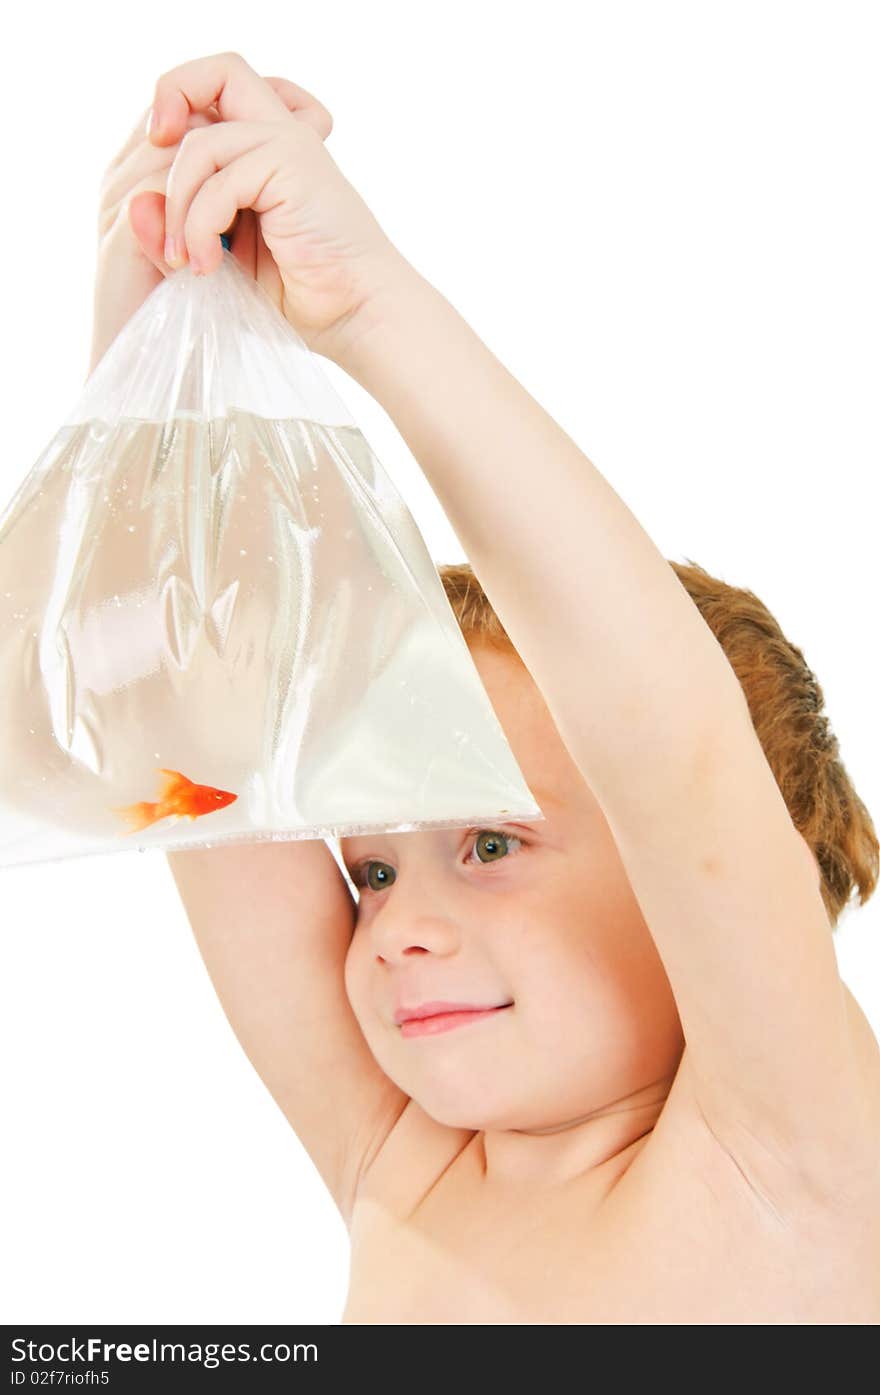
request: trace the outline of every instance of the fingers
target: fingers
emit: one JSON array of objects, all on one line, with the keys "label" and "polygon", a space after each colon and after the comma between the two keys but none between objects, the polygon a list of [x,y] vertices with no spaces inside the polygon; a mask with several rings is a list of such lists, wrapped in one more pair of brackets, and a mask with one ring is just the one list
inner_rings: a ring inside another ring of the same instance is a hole
[{"label": "fingers", "polygon": [[257,214],[272,208],[274,195],[266,189],[293,143],[303,150],[314,141],[321,150],[317,135],[300,123],[287,120],[281,128],[277,120],[271,122],[241,121],[217,123],[186,134],[167,178],[165,215],[167,244],[164,258],[170,266],[181,266],[188,257],[195,270],[215,270],[223,256],[218,234],[229,227],[239,209],[252,208]]},{"label": "fingers", "polygon": [[265,77],[265,81],[270,84],[283,100],[290,111],[300,119],[313,126],[323,140],[332,132],[333,120],[331,113],[318,99],[301,87],[282,77]]},{"label": "fingers", "polygon": [[[103,221],[115,214],[123,200],[134,190],[150,188],[164,192],[165,174],[175,158],[176,146],[158,148],[145,138],[146,116],[144,112],[143,122],[126,146],[106,168],[100,188],[100,202]],[[188,129],[217,123],[220,119],[216,112],[192,113],[189,118]]]},{"label": "fingers", "polygon": [[[103,187],[110,202],[117,202],[140,179],[158,169],[166,169],[171,160],[144,159],[145,152],[161,149],[171,154],[171,147],[185,132],[179,130],[173,142],[164,130],[156,140],[148,127],[155,103],[142,111],[125,142],[110,160],[105,170]],[[288,112],[315,129],[323,140],[332,132],[333,118],[328,109],[307,90],[283,77],[266,76],[262,80],[276,92]],[[184,130],[223,120],[214,103],[203,110],[190,111]],[[182,70],[174,69],[160,79],[156,89],[174,74]]]},{"label": "fingers", "polygon": [[[188,258],[208,270],[222,257],[217,228],[228,232],[238,223],[239,210],[251,206],[244,197],[263,161],[263,180],[249,196],[255,201],[271,172],[262,156],[244,161],[254,150],[264,149],[278,133],[279,116],[295,117],[299,126],[309,127],[324,141],[334,126],[330,111],[307,90],[283,77],[262,77],[236,52],[226,52],[184,63],[162,75],[157,82],[147,130],[147,147],[160,147],[174,156],[167,180],[165,215],[166,238],[165,259],[169,266],[180,266]],[[192,133],[201,120],[214,128],[214,138],[208,143],[203,130],[197,142]],[[136,149],[113,176],[130,175]],[[219,126],[226,126],[220,137],[215,134]]]},{"label": "fingers", "polygon": [[162,75],[156,83],[150,137],[155,143],[165,145],[181,139],[189,113],[215,105],[223,121],[270,121],[290,111],[286,103],[272,85],[268,83],[237,53],[226,52],[184,63]]},{"label": "fingers", "polygon": [[165,275],[170,270],[165,262],[163,253],[164,235],[164,199],[158,191],[138,191],[128,202],[128,218],[130,227],[141,249],[157,269]]}]

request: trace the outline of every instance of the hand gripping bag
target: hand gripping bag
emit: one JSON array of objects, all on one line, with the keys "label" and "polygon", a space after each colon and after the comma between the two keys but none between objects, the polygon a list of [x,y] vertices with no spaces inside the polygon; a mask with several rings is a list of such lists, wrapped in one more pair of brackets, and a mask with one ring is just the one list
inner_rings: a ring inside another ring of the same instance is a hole
[{"label": "hand gripping bag", "polygon": [[65,420],[0,517],[0,867],[134,848],[182,849],[243,841],[417,830],[542,817],[504,735],[413,517],[310,350],[226,248],[219,269],[199,278],[186,265],[158,286],[106,351]]}]

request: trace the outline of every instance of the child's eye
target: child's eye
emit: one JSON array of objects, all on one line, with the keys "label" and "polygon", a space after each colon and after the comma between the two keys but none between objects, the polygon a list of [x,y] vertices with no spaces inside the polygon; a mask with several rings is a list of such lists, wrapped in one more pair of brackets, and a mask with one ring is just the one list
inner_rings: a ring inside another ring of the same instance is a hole
[{"label": "child's eye", "polygon": [[[478,857],[479,862],[484,865],[504,859],[510,855],[508,850],[511,844],[522,845],[522,840],[516,836],[496,830],[470,830],[469,836],[475,837],[475,849],[481,847],[487,855]],[[396,877],[396,872],[386,863],[373,860],[366,860],[355,867],[350,874],[355,886],[364,890],[379,891],[392,884]],[[376,883],[370,880],[372,867],[380,870],[372,874],[376,879]]]},{"label": "child's eye", "polygon": [[[488,857],[479,857],[481,863],[500,860],[496,855],[501,846],[508,848],[511,843],[521,844],[521,840],[514,835],[495,830],[471,830],[472,834],[476,833],[475,849],[481,845],[490,852]],[[502,853],[502,857],[508,854]]]}]

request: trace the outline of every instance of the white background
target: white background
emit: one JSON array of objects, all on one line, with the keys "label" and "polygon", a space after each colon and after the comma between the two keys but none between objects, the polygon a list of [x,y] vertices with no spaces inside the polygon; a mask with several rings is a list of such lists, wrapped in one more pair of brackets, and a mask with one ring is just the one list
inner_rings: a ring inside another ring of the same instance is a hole
[{"label": "white background", "polygon": [[[285,76],[318,94],[336,119],[328,149],[409,260],[440,289],[614,485],[668,559],[688,558],[761,596],[818,675],[845,763],[870,810],[880,822],[880,765],[877,746],[878,262],[878,37],[873,4],[747,3],[410,3],[232,4],[16,6],[7,26],[0,114],[4,136],[2,247],[5,356],[0,508],[7,502],[77,397],[88,367],[99,179],[166,70],[190,58],[235,49],[260,73]],[[6,1322],[338,1322],[347,1290],[348,1237],[318,1174],[241,1050],[211,988],[163,856],[129,853],[0,871],[0,1026],[2,1030],[2,1320]],[[418,467],[388,418],[354,382],[321,360],[416,517],[435,561],[462,560],[463,553]],[[835,941],[842,974],[880,1034],[880,895],[844,920]],[[504,460],[485,460],[504,488]]]}]

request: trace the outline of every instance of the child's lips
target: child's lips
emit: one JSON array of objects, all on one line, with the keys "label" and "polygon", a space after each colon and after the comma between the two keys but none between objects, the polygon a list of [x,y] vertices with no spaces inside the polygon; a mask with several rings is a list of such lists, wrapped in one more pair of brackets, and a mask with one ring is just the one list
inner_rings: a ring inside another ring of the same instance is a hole
[{"label": "child's lips", "polygon": [[479,1012],[509,1005],[509,1003],[478,1003],[444,1000],[427,1000],[409,1007],[402,1004],[395,1008],[393,1016],[396,1026],[413,1019],[423,1019],[435,1015],[460,1012]]},{"label": "child's lips", "polygon": [[484,1009],[447,1011],[419,1018],[413,1018],[403,1021],[400,1025],[400,1033],[402,1037],[434,1035],[474,1022],[489,1019],[514,1004],[508,1003]]}]

